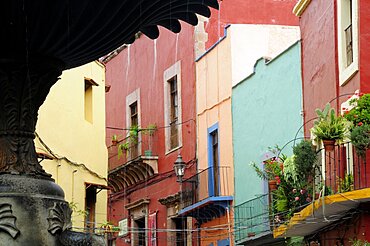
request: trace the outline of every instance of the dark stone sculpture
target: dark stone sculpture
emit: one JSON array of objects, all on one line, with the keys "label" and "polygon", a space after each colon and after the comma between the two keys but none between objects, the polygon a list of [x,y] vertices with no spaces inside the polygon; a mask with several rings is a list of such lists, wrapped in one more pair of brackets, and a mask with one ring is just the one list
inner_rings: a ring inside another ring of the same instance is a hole
[{"label": "dark stone sculpture", "polygon": [[218,8],[218,0],[106,0],[102,1],[82,0],[73,1],[69,0],[2,0],[0,4],[0,170],[0,241],[2,245],[49,245],[103,245],[101,238],[88,234],[74,232],[70,231],[70,213],[62,190],[44,170],[38,162],[33,142],[38,112],[50,89],[56,82],[64,69],[72,68],[95,60],[125,43],[129,43],[135,41],[135,34],[140,31],[152,39],[159,36],[158,24],[174,32],[179,32],[181,28],[179,19],[195,26],[198,20],[196,14],[210,17],[209,7]]}]

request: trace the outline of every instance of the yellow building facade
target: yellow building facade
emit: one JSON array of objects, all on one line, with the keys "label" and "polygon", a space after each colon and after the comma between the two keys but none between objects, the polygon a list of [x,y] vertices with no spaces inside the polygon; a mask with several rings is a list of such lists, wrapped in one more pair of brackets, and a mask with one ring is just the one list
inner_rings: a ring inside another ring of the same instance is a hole
[{"label": "yellow building facade", "polygon": [[63,72],[59,81],[52,87],[46,100],[40,109],[36,131],[35,146],[43,167],[47,173],[51,174],[56,183],[62,187],[65,193],[65,198],[71,205],[73,211],[72,218],[74,230],[92,231],[92,228],[99,228],[107,219],[107,160],[107,150],[105,142],[105,67],[98,62],[93,62],[83,66],[69,70]]}]

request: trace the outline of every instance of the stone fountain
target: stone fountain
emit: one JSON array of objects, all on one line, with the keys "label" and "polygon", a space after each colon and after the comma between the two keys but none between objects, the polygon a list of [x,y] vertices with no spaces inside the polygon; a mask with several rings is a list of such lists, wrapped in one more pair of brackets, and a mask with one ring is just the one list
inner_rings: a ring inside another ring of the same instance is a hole
[{"label": "stone fountain", "polygon": [[71,210],[64,198],[64,192],[44,170],[38,162],[33,140],[39,108],[46,98],[50,89],[57,81],[63,70],[79,66],[97,59],[125,43],[132,43],[135,39],[135,34],[139,31],[151,38],[157,38],[159,34],[158,26],[162,26],[174,32],[179,32],[181,28],[179,19],[195,26],[197,22],[197,14],[210,17],[210,7],[218,8],[218,0],[106,0],[102,1],[92,0],[5,0],[0,3],[0,127],[0,245],[28,245],[32,246],[45,245],[99,245],[104,244],[91,234],[80,233],[71,231]]}]

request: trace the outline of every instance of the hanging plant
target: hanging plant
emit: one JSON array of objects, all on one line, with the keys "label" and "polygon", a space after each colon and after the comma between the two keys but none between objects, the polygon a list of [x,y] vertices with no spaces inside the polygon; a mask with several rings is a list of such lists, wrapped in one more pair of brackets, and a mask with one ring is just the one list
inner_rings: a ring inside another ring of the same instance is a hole
[{"label": "hanging plant", "polygon": [[330,104],[327,104],[324,110],[316,109],[316,112],[319,118],[314,122],[314,126],[311,129],[311,133],[314,141],[320,144],[321,142],[324,144],[325,150],[330,151],[334,150],[334,143],[341,143],[349,137],[349,129],[351,125],[349,121],[346,120],[346,118],[340,116],[336,116],[334,109],[330,107]]},{"label": "hanging plant", "polygon": [[356,153],[361,157],[365,157],[366,152],[370,147],[370,125],[365,124],[365,125],[358,126],[353,128],[351,132],[350,139],[352,143],[355,148]]},{"label": "hanging plant", "polygon": [[[140,128],[138,125],[134,125],[130,126],[129,130],[128,135],[124,140],[122,140],[118,146],[118,158],[121,158],[123,155],[128,153],[129,149],[138,144],[139,132],[143,133],[141,134],[146,134],[150,136],[154,136],[153,135],[157,129],[157,128],[156,124],[149,124],[148,127],[144,128]],[[151,143],[148,144],[151,145]]]}]

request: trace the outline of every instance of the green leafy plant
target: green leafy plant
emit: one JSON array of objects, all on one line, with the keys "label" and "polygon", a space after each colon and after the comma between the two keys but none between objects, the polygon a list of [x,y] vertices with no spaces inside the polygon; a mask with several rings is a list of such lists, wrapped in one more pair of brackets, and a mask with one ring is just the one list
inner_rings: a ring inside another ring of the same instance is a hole
[{"label": "green leafy plant", "polygon": [[314,166],[317,160],[317,155],[315,150],[314,147],[310,141],[306,140],[302,140],[300,143],[293,147],[293,152],[295,157],[294,159],[295,169],[296,169],[299,176],[306,180],[308,177],[313,175]]},{"label": "green leafy plant", "polygon": [[273,158],[263,162],[263,169],[262,169],[254,162],[251,163],[251,165],[254,169],[258,177],[265,180],[271,180],[280,179],[280,176],[282,176],[282,170],[281,168],[282,162],[278,160],[275,159],[277,158]]},{"label": "green leafy plant", "polygon": [[128,135],[118,146],[118,158],[121,158],[126,152],[126,155],[129,150],[129,149],[138,144],[139,131],[140,132],[146,135],[153,136],[153,135],[157,129],[157,128],[156,124],[150,124],[145,128],[141,128],[137,125],[133,125],[129,128]]},{"label": "green leafy plant", "polygon": [[351,100],[350,104],[355,107],[349,111],[345,113],[344,117],[349,121],[352,122],[354,127],[363,125],[364,124],[370,125],[370,94],[365,94],[360,97],[361,98]]},{"label": "green leafy plant", "polygon": [[112,137],[112,144],[113,146],[117,145],[118,141],[118,137],[115,133]]},{"label": "green leafy plant", "polygon": [[121,158],[125,152],[126,153],[127,153],[129,149],[138,143],[138,141],[139,127],[136,125],[131,125],[129,129],[128,135],[118,146],[118,158]]},{"label": "green leafy plant", "polygon": [[350,137],[350,139],[352,143],[355,148],[356,152],[359,156],[364,157],[366,153],[366,152],[370,147],[370,125],[366,124],[363,125],[354,127],[351,132]]},{"label": "green leafy plant", "polygon": [[316,111],[318,118],[314,123],[314,127],[310,130],[315,141],[320,142],[323,140],[334,140],[338,143],[342,142],[349,137],[349,129],[350,123],[345,118],[340,116],[336,116],[335,110],[329,106],[331,104],[327,104],[324,110],[316,109]]},{"label": "green leafy plant", "polygon": [[121,229],[117,226],[113,226],[115,225],[111,222],[107,221],[100,224],[102,225],[100,227],[107,233],[115,232],[119,232],[120,230]]},{"label": "green leafy plant", "polygon": [[349,240],[352,246],[370,246],[370,243],[365,240],[365,241],[357,239],[351,239]]},{"label": "green leafy plant", "polygon": [[338,177],[337,179],[338,181],[338,193],[348,192],[354,190],[354,179],[352,174],[346,174],[344,178],[343,179]]},{"label": "green leafy plant", "polygon": [[88,214],[89,213],[85,210],[79,209],[78,204],[78,203],[73,202],[69,202],[69,206],[73,213],[77,215],[78,216],[83,216],[85,218]]},{"label": "green leafy plant", "polygon": [[300,178],[299,173],[296,166],[295,161],[296,158],[295,155],[291,155],[293,156],[286,158],[286,160],[284,162],[284,179],[293,184],[298,184]]}]

